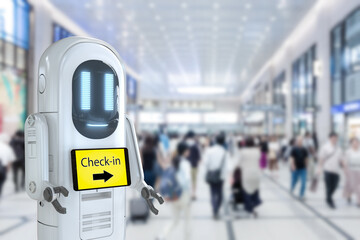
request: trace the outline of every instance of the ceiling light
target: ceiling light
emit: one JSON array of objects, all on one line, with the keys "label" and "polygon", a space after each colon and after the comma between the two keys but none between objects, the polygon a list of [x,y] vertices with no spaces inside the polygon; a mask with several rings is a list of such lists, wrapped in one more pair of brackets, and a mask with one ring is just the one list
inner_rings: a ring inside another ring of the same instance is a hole
[{"label": "ceiling light", "polygon": [[166,29],[166,27],[165,26],[161,26],[160,29],[161,31],[165,31]]},{"label": "ceiling light", "polygon": [[187,15],[184,17],[185,21],[189,21],[190,19],[191,18]]},{"label": "ceiling light", "polygon": [[278,9],[281,9],[286,8],[287,2],[286,4],[286,0],[280,0],[279,4],[277,6]]},{"label": "ceiling light", "polygon": [[190,31],[192,30],[191,26],[187,26],[187,30]]},{"label": "ceiling light", "polygon": [[242,19],[243,21],[247,21],[248,17],[247,19],[247,16],[243,16]]},{"label": "ceiling light", "polygon": [[217,9],[221,6],[217,3],[214,3],[213,6],[214,9]]},{"label": "ceiling light", "polygon": [[134,14],[130,14],[126,16],[126,20],[128,21],[132,21],[134,18]]},{"label": "ceiling light", "polygon": [[96,2],[98,6],[103,6],[103,0],[97,0]]},{"label": "ceiling light", "polygon": [[85,5],[85,8],[90,8],[91,6],[91,4],[87,2]]},{"label": "ceiling light", "polygon": [[181,6],[183,9],[187,8],[188,4],[187,6],[187,3],[183,2],[181,5]]},{"label": "ceiling light", "polygon": [[152,2],[150,3],[149,4],[150,9],[151,8],[155,8],[155,4]]},{"label": "ceiling light", "polygon": [[270,19],[271,21],[275,21],[276,19],[275,15],[274,17],[273,15]]},{"label": "ceiling light", "polygon": [[216,27],[215,25],[213,28],[214,31],[217,31],[218,29],[217,25]]},{"label": "ceiling light", "polygon": [[219,17],[218,16],[214,16],[213,18],[213,22],[214,20],[215,22],[219,20]]},{"label": "ceiling light", "polygon": [[96,17],[98,21],[102,21],[103,19],[103,15],[102,14],[98,14]]},{"label": "ceiling light", "polygon": [[158,15],[156,15],[155,18],[158,22],[159,21],[161,20],[161,17]]},{"label": "ceiling light", "polygon": [[181,87],[177,88],[177,92],[183,94],[189,94],[202,95],[219,94],[223,94],[227,92],[226,88],[222,87],[204,87],[198,86],[200,87]]},{"label": "ceiling light", "polygon": [[246,10],[247,9],[251,9],[252,5],[249,3],[245,5]]},{"label": "ceiling light", "polygon": [[122,36],[126,38],[127,36],[128,38],[129,33],[126,31],[125,30],[122,34]]}]

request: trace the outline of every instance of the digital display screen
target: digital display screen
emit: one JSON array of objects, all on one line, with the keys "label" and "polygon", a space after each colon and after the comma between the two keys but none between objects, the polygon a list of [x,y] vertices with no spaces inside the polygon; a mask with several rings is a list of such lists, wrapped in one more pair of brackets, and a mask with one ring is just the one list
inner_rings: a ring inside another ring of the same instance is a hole
[{"label": "digital display screen", "polygon": [[71,151],[72,170],[74,189],[76,191],[106,188],[114,187],[129,186],[131,183],[128,153],[127,148],[111,148],[107,149],[76,149]]}]

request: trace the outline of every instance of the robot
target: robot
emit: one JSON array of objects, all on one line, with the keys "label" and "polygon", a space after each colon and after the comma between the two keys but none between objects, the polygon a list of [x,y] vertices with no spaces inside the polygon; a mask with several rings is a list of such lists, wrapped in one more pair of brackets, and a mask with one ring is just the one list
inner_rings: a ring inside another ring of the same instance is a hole
[{"label": "robot", "polygon": [[58,240],[95,239],[112,240],[125,239],[125,210],[126,206],[125,191],[128,186],[139,191],[153,213],[159,214],[153,203],[154,198],[161,204],[164,202],[163,198],[145,183],[139,151],[134,127],[131,121],[125,114],[125,72],[118,53],[108,44],[100,40],[81,37],[69,37],[53,44],[44,52],[40,60],[38,74],[38,113],[32,114],[25,120],[26,192],[32,199],[37,200],[38,240]]}]

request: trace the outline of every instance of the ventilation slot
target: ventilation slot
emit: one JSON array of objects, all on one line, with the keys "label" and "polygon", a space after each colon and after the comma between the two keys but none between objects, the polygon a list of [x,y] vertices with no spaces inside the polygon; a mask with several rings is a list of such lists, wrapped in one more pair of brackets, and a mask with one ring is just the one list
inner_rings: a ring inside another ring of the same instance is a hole
[{"label": "ventilation slot", "polygon": [[109,228],[111,227],[111,224],[105,224],[107,225],[102,225],[91,227],[89,227],[83,228],[83,232],[85,232],[97,230]]},{"label": "ventilation slot", "polygon": [[109,211],[107,212],[103,212],[91,214],[87,214],[82,216],[83,217],[82,226],[82,232],[87,232],[91,231],[104,229],[109,228],[111,228],[111,212]]},{"label": "ventilation slot", "polygon": [[111,192],[101,192],[99,193],[94,193],[86,194],[82,195],[82,201],[89,201],[105,199],[111,198]]},{"label": "ventilation slot", "polygon": [[83,219],[94,218],[105,216],[110,216],[111,214],[111,213],[109,210],[108,212],[104,212],[92,214],[89,214],[83,215]]}]

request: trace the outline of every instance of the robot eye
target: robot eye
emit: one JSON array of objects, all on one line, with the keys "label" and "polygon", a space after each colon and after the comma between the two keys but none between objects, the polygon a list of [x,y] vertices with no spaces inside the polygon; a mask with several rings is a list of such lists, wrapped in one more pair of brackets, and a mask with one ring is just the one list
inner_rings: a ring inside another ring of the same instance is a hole
[{"label": "robot eye", "polygon": [[72,86],[72,116],[75,127],[83,136],[93,139],[99,139],[108,137],[115,131],[118,124],[119,116],[117,106],[117,89],[119,85],[118,78],[115,71],[108,65],[101,61],[95,60],[92,60],[81,63],[74,72]]}]

